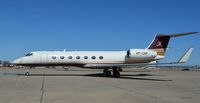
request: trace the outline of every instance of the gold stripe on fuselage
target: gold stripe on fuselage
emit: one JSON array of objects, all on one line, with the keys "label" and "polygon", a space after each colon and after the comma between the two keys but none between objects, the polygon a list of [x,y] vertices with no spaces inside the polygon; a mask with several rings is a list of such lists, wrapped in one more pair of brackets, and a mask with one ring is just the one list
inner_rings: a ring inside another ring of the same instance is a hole
[{"label": "gold stripe on fuselage", "polygon": [[155,51],[156,51],[158,55],[164,56],[165,54],[165,49],[161,48],[162,49],[149,49]]}]

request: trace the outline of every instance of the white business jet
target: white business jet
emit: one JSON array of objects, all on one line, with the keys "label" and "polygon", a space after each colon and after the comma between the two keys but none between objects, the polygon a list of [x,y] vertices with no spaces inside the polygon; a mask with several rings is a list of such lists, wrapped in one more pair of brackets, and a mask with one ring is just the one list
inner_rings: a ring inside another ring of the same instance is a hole
[{"label": "white business jet", "polygon": [[[93,68],[104,69],[103,72],[105,76],[109,76],[113,75],[115,77],[120,77],[120,72],[118,71],[122,68],[137,66],[159,65],[170,64],[176,64],[185,63],[188,59],[189,58],[191,53],[192,53],[193,48],[189,48],[189,49],[182,57],[179,61],[175,62],[163,63],[159,63],[159,60],[163,59],[165,56],[166,49],[168,45],[170,38],[171,38],[188,35],[192,34],[196,34],[198,32],[186,32],[188,33],[172,34],[171,35],[165,34],[160,34],[156,35],[154,39],[149,46],[145,49],[131,49],[124,51],[39,51],[31,52],[22,57],[19,58],[13,61],[13,64],[17,66],[26,66],[30,67],[43,66],[73,66],[85,68]],[[26,72],[26,75],[29,75],[29,72]],[[111,72],[112,69],[112,74]]]}]

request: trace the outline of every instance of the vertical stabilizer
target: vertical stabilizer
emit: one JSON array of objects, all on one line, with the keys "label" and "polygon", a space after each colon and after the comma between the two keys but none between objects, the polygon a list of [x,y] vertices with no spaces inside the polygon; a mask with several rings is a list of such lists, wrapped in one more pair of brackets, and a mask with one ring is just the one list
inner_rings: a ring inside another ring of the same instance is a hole
[{"label": "vertical stabilizer", "polygon": [[166,51],[166,49],[170,40],[170,38],[172,38],[182,36],[193,34],[195,34],[198,32],[185,32],[187,33],[173,34],[170,35],[166,34],[160,34],[156,35],[153,41],[152,42],[147,48],[148,49],[156,51],[158,55],[164,56]]}]

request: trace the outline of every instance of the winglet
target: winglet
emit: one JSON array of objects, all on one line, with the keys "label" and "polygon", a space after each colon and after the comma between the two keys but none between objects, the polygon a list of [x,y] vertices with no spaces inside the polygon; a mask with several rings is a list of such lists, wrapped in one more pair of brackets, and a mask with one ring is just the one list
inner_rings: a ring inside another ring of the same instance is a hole
[{"label": "winglet", "polygon": [[188,49],[186,53],[182,56],[178,62],[179,63],[183,63],[187,62],[187,61],[189,58],[194,48],[192,47]]}]

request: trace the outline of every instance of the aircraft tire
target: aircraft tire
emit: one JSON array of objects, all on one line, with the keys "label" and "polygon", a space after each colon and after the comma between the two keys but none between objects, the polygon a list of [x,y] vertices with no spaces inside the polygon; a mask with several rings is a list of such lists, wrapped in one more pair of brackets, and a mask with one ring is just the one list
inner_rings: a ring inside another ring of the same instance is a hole
[{"label": "aircraft tire", "polygon": [[120,73],[117,69],[113,69],[113,76],[116,77],[120,77]]},{"label": "aircraft tire", "polygon": [[25,75],[28,76],[31,74],[28,72],[26,72]]},{"label": "aircraft tire", "polygon": [[110,77],[111,75],[111,71],[107,70],[109,69],[105,69],[104,68],[103,73],[105,77]]}]

